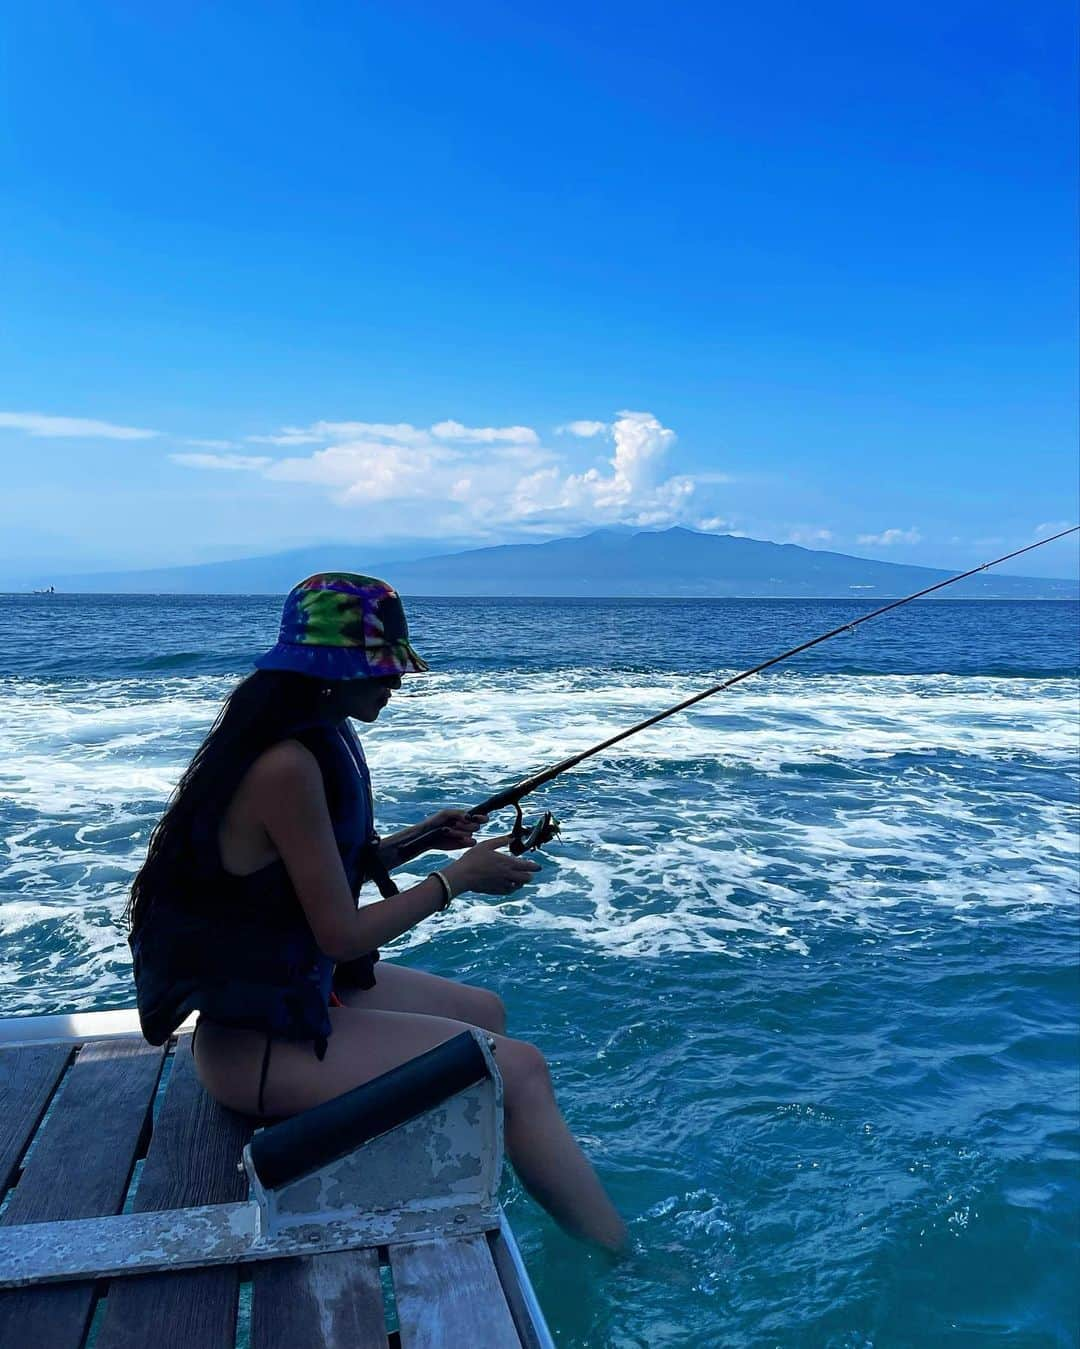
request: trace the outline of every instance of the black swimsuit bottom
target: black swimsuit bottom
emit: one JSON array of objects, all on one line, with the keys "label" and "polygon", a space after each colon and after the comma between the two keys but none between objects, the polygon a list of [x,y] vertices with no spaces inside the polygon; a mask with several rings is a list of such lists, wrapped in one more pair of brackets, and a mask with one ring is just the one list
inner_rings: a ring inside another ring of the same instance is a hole
[{"label": "black swimsuit bottom", "polygon": [[[266,1114],[264,1102],[265,1085],[269,1067],[272,1047],[274,1042],[273,1036],[267,1031],[266,1036],[266,1043],[262,1060],[257,1099],[257,1115],[265,1118]],[[196,1043],[202,1020],[201,1015],[197,1020],[192,1034],[191,1051],[194,1058]]]},{"label": "black swimsuit bottom", "polygon": [[[267,1118],[264,1100],[265,1086],[269,1068],[274,1037],[270,1032],[266,1032],[266,1043],[262,1060],[257,1098],[257,1108],[256,1112],[259,1117]],[[201,1014],[197,1019],[192,1035],[191,1051],[194,1057],[196,1042],[202,1019]],[[333,992],[331,1006],[340,1006],[344,1005]],[[362,986],[369,987],[374,986],[375,980],[372,973],[370,983]]]}]

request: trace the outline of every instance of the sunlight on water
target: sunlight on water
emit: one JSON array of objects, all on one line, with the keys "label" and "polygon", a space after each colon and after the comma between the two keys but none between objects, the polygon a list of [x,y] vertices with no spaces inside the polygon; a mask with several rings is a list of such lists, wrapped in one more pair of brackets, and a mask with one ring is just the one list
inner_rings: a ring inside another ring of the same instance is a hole
[{"label": "sunlight on water", "polygon": [[[548,850],[537,884],[510,902],[465,895],[383,954],[499,990],[510,1008],[511,1030],[545,1049],[566,1115],[631,1221],[636,1253],[611,1270],[557,1233],[507,1171],[506,1202],[560,1345],[806,1344],[1071,1343],[1073,1265],[1064,1257],[1077,1196],[1075,913],[1077,900],[1077,686],[1057,607],[1049,630],[1034,606],[966,607],[952,626],[969,634],[932,670],[926,647],[944,629],[941,609],[848,655],[762,677],[628,741],[549,786],[532,805],[562,817],[565,838]],[[172,635],[180,656],[109,646],[120,624],[104,600],[87,601],[84,622],[103,624],[100,647],[83,631],[57,668],[0,671],[0,1013],[131,1005],[133,992],[120,913],[154,821],[244,663],[225,651],[202,652],[182,626]],[[446,804],[467,804],[737,670],[746,645],[780,640],[794,624],[826,627],[831,606],[752,610],[757,635],[719,623],[730,607],[671,609],[689,673],[652,651],[636,666],[589,661],[549,658],[550,614],[541,603],[501,610],[514,647],[500,659],[480,643],[453,659],[453,604],[426,601],[418,626],[438,668],[404,688],[365,739],[384,832]],[[623,656],[637,621],[630,606],[591,609]],[[257,628],[273,616],[269,601],[229,602],[227,623]],[[490,603],[477,620],[491,641],[501,612]],[[977,662],[970,646],[982,613],[992,614]]]}]

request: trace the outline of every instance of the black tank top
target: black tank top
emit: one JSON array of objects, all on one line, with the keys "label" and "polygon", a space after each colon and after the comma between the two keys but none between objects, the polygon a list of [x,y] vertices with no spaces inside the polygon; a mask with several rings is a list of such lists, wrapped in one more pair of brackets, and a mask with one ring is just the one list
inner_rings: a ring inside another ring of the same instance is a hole
[{"label": "black tank top", "polygon": [[[191,832],[192,890],[182,907],[163,898],[152,902],[144,920],[130,938],[140,1020],[147,1041],[162,1044],[194,1009],[223,1024],[263,1030],[270,1035],[313,1041],[316,1055],[322,1059],[331,1030],[328,1009],[336,965],[318,947],[283,861],[279,859],[243,877],[224,870],[218,842],[220,812],[196,813]],[[350,729],[316,722],[292,728],[287,737],[299,740],[315,755],[320,767],[339,852],[354,898],[364,880],[378,871],[369,774],[361,747]],[[375,981],[370,969],[379,957],[377,950],[349,964],[351,984],[368,988]]]}]

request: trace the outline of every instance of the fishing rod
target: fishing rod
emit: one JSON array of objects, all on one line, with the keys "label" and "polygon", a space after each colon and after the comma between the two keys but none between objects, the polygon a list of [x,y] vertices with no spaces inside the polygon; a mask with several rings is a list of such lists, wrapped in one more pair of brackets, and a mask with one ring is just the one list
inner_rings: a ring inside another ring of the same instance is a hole
[{"label": "fishing rod", "polygon": [[[471,815],[486,815],[509,806],[514,806],[516,817],[511,836],[510,851],[516,855],[537,848],[559,836],[559,823],[550,812],[545,812],[535,825],[526,827],[520,803],[525,797],[589,758],[652,726],[690,707],[763,671],[844,633],[853,633],[861,625],[892,610],[1047,544],[1080,531],[1080,526],[1074,526],[889,603],[759,663],[613,735],[603,741],[565,759],[491,796],[467,813]],[[421,835],[411,843],[414,849],[428,835]]]}]

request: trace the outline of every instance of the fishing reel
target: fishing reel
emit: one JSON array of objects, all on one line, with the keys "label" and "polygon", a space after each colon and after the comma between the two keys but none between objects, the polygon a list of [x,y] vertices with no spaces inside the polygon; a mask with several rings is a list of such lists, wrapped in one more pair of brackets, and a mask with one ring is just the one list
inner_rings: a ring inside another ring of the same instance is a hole
[{"label": "fishing reel", "polygon": [[559,821],[549,812],[544,812],[538,821],[530,827],[526,826],[520,804],[514,802],[516,817],[511,833],[511,840],[508,850],[514,855],[520,855],[526,852],[540,848],[546,843],[561,837]]}]

